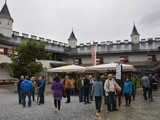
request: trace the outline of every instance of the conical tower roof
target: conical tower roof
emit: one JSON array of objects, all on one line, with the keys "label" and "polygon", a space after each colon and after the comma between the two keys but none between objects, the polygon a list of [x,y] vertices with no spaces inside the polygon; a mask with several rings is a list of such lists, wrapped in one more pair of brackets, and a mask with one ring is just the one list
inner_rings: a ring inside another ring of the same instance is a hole
[{"label": "conical tower roof", "polygon": [[5,3],[3,7],[0,12],[0,18],[5,18],[9,19],[13,21],[13,18],[11,16],[7,5],[5,1]]},{"label": "conical tower roof", "polygon": [[72,32],[68,40],[77,40],[73,31],[72,29]]},{"label": "conical tower roof", "polygon": [[131,35],[131,36],[134,35],[140,35],[137,30],[135,25],[134,24],[133,29]]}]

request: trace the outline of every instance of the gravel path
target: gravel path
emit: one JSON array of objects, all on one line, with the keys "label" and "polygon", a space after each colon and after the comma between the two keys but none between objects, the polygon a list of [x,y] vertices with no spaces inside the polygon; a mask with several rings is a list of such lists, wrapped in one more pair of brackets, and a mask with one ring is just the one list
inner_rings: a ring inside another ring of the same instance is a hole
[{"label": "gravel path", "polygon": [[[18,103],[18,99],[17,94],[12,92],[9,88],[8,90],[0,88],[0,120],[94,120],[96,111],[95,110],[95,103],[84,105],[84,104],[78,102],[78,97],[71,97],[71,103],[69,104],[65,104],[65,99],[62,100],[62,104],[61,111],[60,113],[55,113],[54,110],[54,106],[52,94],[45,95],[45,104],[43,105],[38,106],[36,103],[37,102],[32,102],[32,107],[27,107],[23,108],[21,104],[20,106]],[[28,99],[27,100],[28,102]]]}]

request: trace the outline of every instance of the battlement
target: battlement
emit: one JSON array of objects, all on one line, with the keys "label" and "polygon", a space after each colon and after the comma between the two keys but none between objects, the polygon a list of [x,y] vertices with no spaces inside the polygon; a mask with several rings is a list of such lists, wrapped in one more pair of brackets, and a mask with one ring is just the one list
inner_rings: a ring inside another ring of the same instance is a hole
[{"label": "battlement", "polygon": [[[83,43],[79,43],[80,48],[81,47],[83,47],[87,46],[88,47],[96,44],[100,46],[106,46],[104,45],[108,46],[113,45],[128,44],[134,44],[132,42],[127,39],[126,39],[122,41],[120,40],[116,40],[116,42],[110,41],[103,41],[99,43],[97,42],[92,42],[94,43],[89,42],[85,44]],[[158,42],[159,41],[160,43],[160,37],[155,37],[157,38],[153,38],[141,39],[140,43],[149,42],[153,42],[154,41]]]},{"label": "battlement", "polygon": [[63,47],[68,47],[70,46],[66,43],[60,42],[50,39],[49,39],[42,37],[38,37],[34,35],[30,35],[29,37],[29,34],[23,33],[20,35],[20,33],[16,31],[13,31],[13,32],[12,36],[19,37],[27,39],[31,38],[32,39],[39,41],[43,41],[49,44],[55,45]]}]

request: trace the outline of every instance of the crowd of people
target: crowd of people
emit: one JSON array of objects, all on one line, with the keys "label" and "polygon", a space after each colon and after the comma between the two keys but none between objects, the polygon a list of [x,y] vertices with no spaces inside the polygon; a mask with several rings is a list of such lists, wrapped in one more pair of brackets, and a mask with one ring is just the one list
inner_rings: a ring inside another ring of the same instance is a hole
[{"label": "crowd of people", "polygon": [[31,77],[30,81],[28,76],[25,76],[24,78],[23,74],[20,78],[20,79],[17,84],[17,88],[19,101],[19,104],[23,104],[23,107],[27,106],[26,105],[26,95],[28,98],[28,106],[31,107],[31,98],[32,96],[34,102],[35,100],[35,92],[36,88],[38,90],[38,94],[40,98],[39,106],[40,104],[44,104],[44,99],[45,83],[44,76],[40,76],[39,78],[39,82],[38,80],[37,84],[34,77]]},{"label": "crowd of people", "polygon": [[[67,99],[65,103],[70,103],[71,101],[71,95],[76,95],[75,88],[79,89],[78,90],[79,102],[85,104],[85,105],[90,104],[94,97],[95,99],[95,104],[97,112],[96,114],[99,115],[101,110],[102,100],[104,97],[104,104],[107,105],[108,111],[118,111],[117,102],[117,96],[120,95],[124,94],[125,98],[125,105],[126,107],[130,107],[131,103],[131,95],[135,101],[138,78],[136,74],[131,75],[126,77],[124,82],[122,84],[122,80],[119,84],[113,74],[108,74],[108,76],[107,80],[105,80],[104,75],[99,76],[98,74],[95,81],[94,81],[91,75],[84,75],[86,76],[80,75],[76,82],[74,78],[69,79],[71,78],[67,75],[64,80],[62,83],[60,76],[58,75],[55,76],[52,83],[51,88],[53,91],[53,95],[55,108],[54,110],[55,112],[60,111],[61,107],[61,101],[63,97]],[[46,83],[43,76],[40,76],[38,82],[36,82],[34,77],[31,77],[30,81],[28,76],[23,77],[25,76],[21,75],[20,80],[17,85],[18,89],[19,100],[19,104],[23,104],[24,108],[26,104],[26,96],[28,96],[28,106],[31,107],[31,96],[34,102],[35,100],[35,91],[37,88],[38,92],[39,97],[40,95],[40,100],[39,104],[44,104],[44,99],[45,83]],[[151,74],[148,76],[144,73],[140,81],[143,87],[143,95],[145,100],[149,99],[154,102],[153,97],[152,90],[154,89],[158,89],[158,85],[156,83],[157,81],[156,76]],[[148,96],[147,98],[147,94],[148,92]]]}]

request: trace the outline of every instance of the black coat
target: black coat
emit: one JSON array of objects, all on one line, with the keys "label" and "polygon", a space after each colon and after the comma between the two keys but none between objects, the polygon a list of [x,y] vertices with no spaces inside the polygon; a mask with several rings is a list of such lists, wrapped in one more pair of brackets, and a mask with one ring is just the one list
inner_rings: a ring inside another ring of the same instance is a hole
[{"label": "black coat", "polygon": [[20,80],[19,80],[17,84],[17,90],[21,90],[21,86],[20,88],[22,82],[24,81]]},{"label": "black coat", "polygon": [[88,78],[87,80],[85,77],[84,82],[84,88],[85,90],[89,90],[90,86],[90,82]]}]

